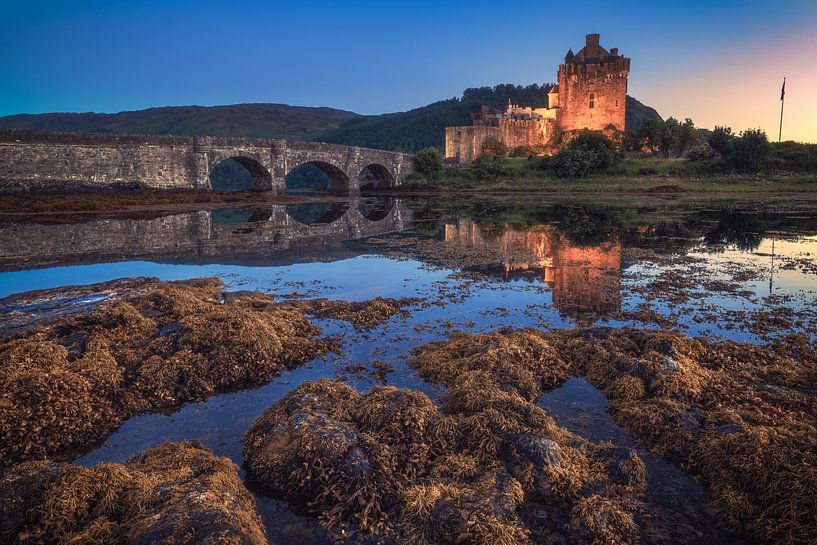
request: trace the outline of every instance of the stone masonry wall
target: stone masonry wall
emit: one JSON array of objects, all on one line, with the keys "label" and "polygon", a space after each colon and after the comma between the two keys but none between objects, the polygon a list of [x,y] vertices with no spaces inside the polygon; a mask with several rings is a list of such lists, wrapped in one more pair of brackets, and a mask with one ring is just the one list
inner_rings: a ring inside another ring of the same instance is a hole
[{"label": "stone masonry wall", "polygon": [[501,133],[500,128],[493,126],[476,125],[472,126],[464,126],[450,127],[446,128],[445,147],[445,158],[460,163],[466,163],[472,161],[482,153],[482,145],[489,138],[501,138]]},{"label": "stone masonry wall", "polygon": [[[607,62],[584,64],[564,64],[560,66],[558,75],[560,99],[559,126],[561,131],[566,132],[586,129],[588,130],[601,131],[611,126],[622,133],[625,129],[627,82],[629,67],[629,59],[619,57]],[[591,93],[593,105],[591,109]]]},{"label": "stone masonry wall", "polygon": [[526,120],[504,119],[499,119],[500,139],[507,146],[509,150],[520,147],[543,147],[547,145],[551,137],[552,125],[551,120],[544,118]]},{"label": "stone masonry wall", "polygon": [[62,189],[85,187],[103,188],[119,185],[136,185],[161,189],[209,189],[209,172],[224,159],[236,158],[249,169],[258,183],[255,189],[269,189],[279,192],[285,191],[284,177],[294,168],[308,162],[315,163],[334,177],[341,193],[356,193],[360,171],[370,164],[382,166],[380,171],[388,173],[388,186],[398,185],[414,171],[414,157],[408,154],[315,142],[289,142],[284,140],[216,137],[186,137],[74,133],[54,133],[34,131],[0,130],[0,189],[12,187]]}]

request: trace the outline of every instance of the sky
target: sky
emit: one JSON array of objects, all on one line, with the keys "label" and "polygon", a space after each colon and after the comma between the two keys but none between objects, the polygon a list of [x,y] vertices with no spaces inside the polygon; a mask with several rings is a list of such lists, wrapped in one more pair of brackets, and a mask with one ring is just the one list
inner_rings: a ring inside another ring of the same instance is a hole
[{"label": "sky", "polygon": [[603,47],[616,47],[632,60],[628,92],[666,117],[692,118],[698,127],[730,126],[736,131],[760,127],[776,140],[780,111],[780,86],[787,77],[783,138],[817,143],[817,0],[766,0],[582,1],[560,2],[531,1],[365,0],[231,1],[3,0],[3,15],[0,19],[0,115],[52,112],[113,112],[169,105],[212,105],[257,102],[333,107],[368,114],[402,111],[460,95],[465,88],[502,83],[526,84],[552,82],[568,48],[581,49],[586,33],[600,33]]}]

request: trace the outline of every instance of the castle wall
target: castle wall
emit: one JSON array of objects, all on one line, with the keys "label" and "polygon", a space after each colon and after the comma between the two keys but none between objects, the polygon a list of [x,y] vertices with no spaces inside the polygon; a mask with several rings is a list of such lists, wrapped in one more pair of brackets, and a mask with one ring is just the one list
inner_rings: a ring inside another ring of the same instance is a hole
[{"label": "castle wall", "polygon": [[551,138],[552,126],[551,120],[540,118],[527,120],[499,119],[499,138],[510,150],[520,147],[535,147],[546,146]]},{"label": "castle wall", "polygon": [[501,139],[501,131],[499,127],[483,125],[474,125],[472,126],[459,126],[446,128],[445,142],[445,158],[460,163],[464,163],[471,162],[481,154],[483,143],[490,137]]},{"label": "castle wall", "polygon": [[[564,132],[583,130],[601,131],[610,126],[622,133],[625,129],[627,82],[629,67],[629,59],[617,57],[607,62],[582,64],[562,64],[558,73],[561,110],[559,114],[559,127]],[[593,107],[591,108],[591,94]]]}]

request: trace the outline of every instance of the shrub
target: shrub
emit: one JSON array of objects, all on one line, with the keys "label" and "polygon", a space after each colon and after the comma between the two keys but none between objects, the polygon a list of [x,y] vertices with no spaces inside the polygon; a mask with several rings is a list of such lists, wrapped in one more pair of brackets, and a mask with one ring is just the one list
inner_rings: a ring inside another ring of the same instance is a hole
[{"label": "shrub", "polygon": [[428,147],[418,152],[415,161],[417,171],[429,178],[434,180],[443,168],[442,157],[440,151],[433,147]]},{"label": "shrub", "polygon": [[598,161],[598,155],[594,152],[585,150],[568,148],[554,156],[549,160],[549,165],[553,170],[557,177],[564,178],[574,178],[581,177],[593,170]]},{"label": "shrub", "polygon": [[690,161],[704,161],[709,160],[714,158],[716,154],[714,149],[707,143],[703,143],[697,146],[696,146],[689,150],[687,157]]},{"label": "shrub", "polygon": [[615,144],[610,139],[599,133],[591,132],[583,132],[574,140],[567,147],[573,150],[582,150],[595,153],[597,157],[596,162],[593,168],[607,168],[615,164],[619,158]]},{"label": "shrub", "polygon": [[771,147],[764,131],[758,129],[744,131],[739,138],[734,139],[725,158],[729,166],[740,172],[758,172],[766,163],[770,153]]},{"label": "shrub", "polygon": [[510,151],[509,156],[512,157],[528,157],[535,154],[533,149],[527,146],[519,146],[514,148]]},{"label": "shrub", "polygon": [[483,143],[482,150],[482,154],[491,157],[505,157],[508,153],[508,147],[501,141],[494,137],[488,137]]},{"label": "shrub", "polygon": [[494,180],[502,176],[507,174],[507,171],[499,158],[485,155],[482,155],[472,162],[469,169],[476,179],[484,181]]},{"label": "shrub", "polygon": [[557,177],[566,178],[574,178],[584,176],[595,170],[606,169],[612,166],[617,162],[619,157],[614,143],[602,134],[590,132],[583,132],[563,150],[548,160],[546,164],[552,168]]},{"label": "shrub", "polygon": [[805,172],[817,172],[817,144],[804,144],[791,141],[771,144],[771,155],[769,161],[770,166],[776,169],[781,170]]}]

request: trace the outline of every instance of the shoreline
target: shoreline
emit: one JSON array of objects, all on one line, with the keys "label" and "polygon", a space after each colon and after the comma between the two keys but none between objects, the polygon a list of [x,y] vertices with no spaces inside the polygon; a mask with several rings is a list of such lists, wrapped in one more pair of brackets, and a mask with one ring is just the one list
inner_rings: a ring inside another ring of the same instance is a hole
[{"label": "shoreline", "polygon": [[612,177],[571,180],[547,179],[516,179],[493,182],[458,184],[413,185],[395,190],[362,192],[359,196],[339,196],[318,192],[294,195],[246,191],[239,192],[136,190],[51,191],[43,190],[0,192],[0,221],[16,221],[20,218],[39,218],[58,215],[63,216],[153,213],[253,206],[302,204],[317,202],[343,202],[360,198],[408,198],[480,196],[509,197],[530,196],[550,198],[572,197],[581,199],[592,197],[602,202],[629,200],[634,197],[643,197],[660,201],[691,201],[714,198],[720,200],[736,198],[777,200],[793,199],[817,202],[817,178],[810,180],[802,178],[749,179],[704,178],[700,179],[640,177]]}]

